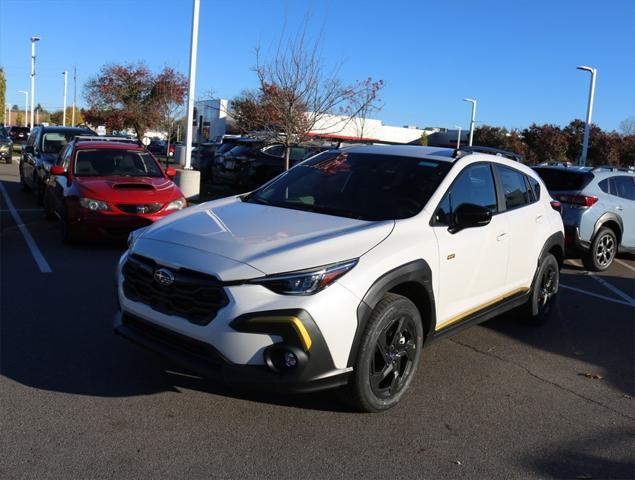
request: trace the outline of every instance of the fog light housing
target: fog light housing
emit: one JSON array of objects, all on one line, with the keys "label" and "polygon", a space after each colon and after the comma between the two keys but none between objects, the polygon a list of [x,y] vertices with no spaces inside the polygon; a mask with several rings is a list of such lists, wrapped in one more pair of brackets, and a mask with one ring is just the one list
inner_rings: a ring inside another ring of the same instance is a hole
[{"label": "fog light housing", "polygon": [[267,347],[264,352],[264,359],[267,366],[273,371],[283,374],[301,371],[308,362],[308,355],[302,350],[296,347],[287,344],[279,343]]}]

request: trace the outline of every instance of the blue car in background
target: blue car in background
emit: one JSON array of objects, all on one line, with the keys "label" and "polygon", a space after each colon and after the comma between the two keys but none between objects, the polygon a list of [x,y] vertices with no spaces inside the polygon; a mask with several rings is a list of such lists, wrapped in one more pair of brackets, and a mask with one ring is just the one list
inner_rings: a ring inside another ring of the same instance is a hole
[{"label": "blue car in background", "polygon": [[559,165],[534,167],[543,180],[552,197],[561,202],[563,220],[565,227],[565,242],[568,247],[579,250],[585,267],[592,271],[602,271],[608,268],[619,251],[635,252],[635,173],[631,170],[603,167],[596,168]]}]

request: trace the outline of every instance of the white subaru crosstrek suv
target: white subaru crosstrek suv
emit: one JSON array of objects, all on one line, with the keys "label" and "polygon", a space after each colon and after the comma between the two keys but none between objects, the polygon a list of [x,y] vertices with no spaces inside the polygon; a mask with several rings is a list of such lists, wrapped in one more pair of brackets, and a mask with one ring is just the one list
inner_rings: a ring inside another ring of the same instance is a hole
[{"label": "white subaru crosstrek suv", "polygon": [[528,167],[500,156],[414,146],[363,146],[324,152],[301,163],[251,193],[229,197],[189,208],[132,233],[118,267],[118,298],[120,310],[115,320],[115,331],[130,340],[173,359],[208,378],[219,379],[227,383],[296,392],[346,386],[351,401],[362,411],[381,411],[396,405],[413,380],[424,345],[516,307],[518,315],[539,324],[548,318],[558,291],[559,269],[564,257],[564,233],[562,219],[540,178]]}]

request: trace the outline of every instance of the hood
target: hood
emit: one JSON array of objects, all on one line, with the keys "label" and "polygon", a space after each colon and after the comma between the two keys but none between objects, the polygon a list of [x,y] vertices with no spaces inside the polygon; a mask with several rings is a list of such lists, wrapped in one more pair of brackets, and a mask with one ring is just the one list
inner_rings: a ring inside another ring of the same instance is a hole
[{"label": "hood", "polygon": [[151,226],[143,233],[142,238],[157,241],[181,245],[219,255],[249,265],[267,274],[299,270],[359,257],[385,239],[393,229],[394,221],[370,222],[347,218],[243,202],[236,197],[200,205],[167,217]]},{"label": "hood", "polygon": [[75,179],[83,196],[111,202],[133,203],[156,202],[167,202],[183,196],[179,189],[171,180],[161,177],[156,178],[148,177],[80,177]]}]

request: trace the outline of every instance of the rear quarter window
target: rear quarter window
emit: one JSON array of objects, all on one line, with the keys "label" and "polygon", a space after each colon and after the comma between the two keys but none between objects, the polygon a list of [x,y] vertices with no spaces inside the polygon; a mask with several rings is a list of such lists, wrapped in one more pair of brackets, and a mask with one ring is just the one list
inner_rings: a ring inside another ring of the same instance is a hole
[{"label": "rear quarter window", "polygon": [[593,174],[586,172],[567,171],[563,169],[547,168],[535,168],[534,170],[539,174],[549,191],[582,190],[594,178]]}]

